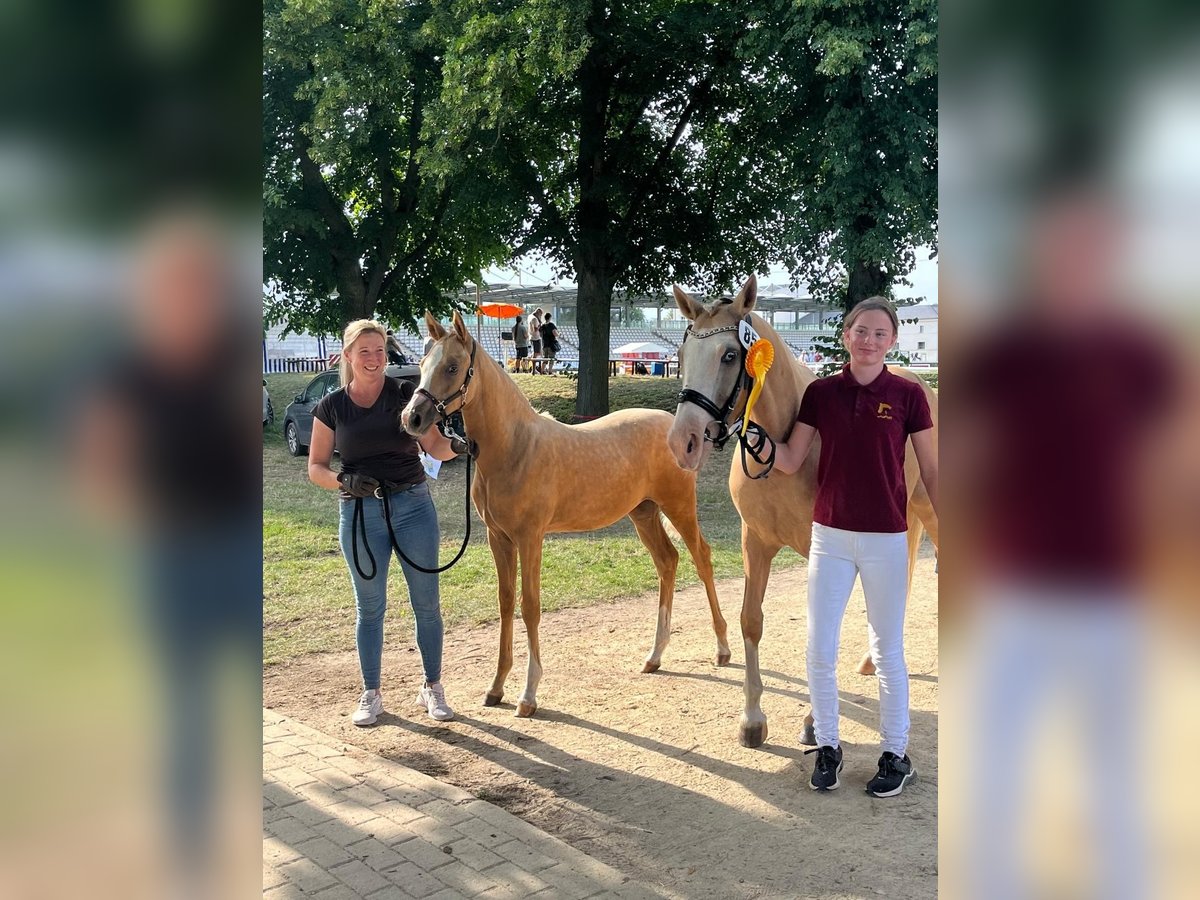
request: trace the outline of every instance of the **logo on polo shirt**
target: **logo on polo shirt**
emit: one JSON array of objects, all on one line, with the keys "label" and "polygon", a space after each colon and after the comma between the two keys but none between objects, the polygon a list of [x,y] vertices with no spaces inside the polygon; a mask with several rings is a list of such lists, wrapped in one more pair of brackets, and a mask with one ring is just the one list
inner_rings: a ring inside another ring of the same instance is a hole
[{"label": "logo on polo shirt", "polygon": [[890,404],[883,402],[879,402],[877,410],[877,418],[884,419],[890,419],[893,417],[888,413],[892,408]]}]

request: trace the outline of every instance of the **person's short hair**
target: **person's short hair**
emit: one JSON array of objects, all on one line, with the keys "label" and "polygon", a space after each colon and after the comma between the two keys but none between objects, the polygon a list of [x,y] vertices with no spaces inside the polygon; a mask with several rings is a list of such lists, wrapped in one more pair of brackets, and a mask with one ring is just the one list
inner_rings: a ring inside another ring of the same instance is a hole
[{"label": "person's short hair", "polygon": [[894,305],[888,300],[881,296],[875,296],[864,299],[857,304],[846,314],[843,326],[843,333],[848,333],[860,316],[866,312],[874,310],[885,312],[891,321],[894,334],[898,335],[899,325],[898,316]]},{"label": "person's short hair", "polygon": [[546,313],[544,317],[545,321],[550,321],[552,316],[548,313]]}]

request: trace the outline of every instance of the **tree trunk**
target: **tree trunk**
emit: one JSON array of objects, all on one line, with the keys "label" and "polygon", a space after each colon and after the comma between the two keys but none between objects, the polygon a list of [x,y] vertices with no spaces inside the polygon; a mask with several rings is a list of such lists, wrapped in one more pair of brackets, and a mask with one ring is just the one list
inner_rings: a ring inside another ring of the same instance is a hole
[{"label": "tree trunk", "polygon": [[576,415],[583,419],[607,414],[609,410],[609,355],[610,311],[612,296],[612,283],[604,270],[580,265],[578,269],[577,316],[577,328],[579,336],[580,366],[577,388]]},{"label": "tree trunk", "polygon": [[345,267],[339,266],[337,276],[338,288],[343,330],[350,321],[372,317],[375,304],[374,300],[368,297],[367,287],[363,280],[359,271],[346,271]]},{"label": "tree trunk", "polygon": [[876,262],[860,262],[850,266],[849,279],[844,305],[844,312],[848,312],[862,300],[872,296],[883,295],[890,284],[890,279]]}]

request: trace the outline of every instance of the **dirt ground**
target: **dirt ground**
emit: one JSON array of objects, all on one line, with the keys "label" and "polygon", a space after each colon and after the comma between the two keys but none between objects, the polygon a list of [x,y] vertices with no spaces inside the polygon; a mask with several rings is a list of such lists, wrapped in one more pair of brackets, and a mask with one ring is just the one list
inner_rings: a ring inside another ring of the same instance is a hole
[{"label": "dirt ground", "polygon": [[357,746],[450,782],[502,807],[672,898],[926,898],[937,894],[938,726],[937,578],[927,542],[916,573],[906,622],[912,717],[910,752],[920,778],[897,799],[874,799],[862,791],[879,758],[876,680],[854,672],[867,640],[862,596],[857,588],[843,625],[839,680],[845,765],[841,790],[820,795],[807,787],[813,759],[797,741],[808,701],[803,653],[805,567],[774,575],[768,587],[761,657],[769,741],[754,751],[738,746],[737,727],[742,705],[741,578],[717,583],[729,629],[734,662],[722,669],[714,665],[715,645],[702,587],[686,589],[676,595],[671,641],[658,674],[639,674],[654,632],[656,594],[542,617],[543,669],[537,717],[517,720],[512,713],[524,682],[524,631],[516,626],[517,657],[502,706],[486,709],[481,702],[494,674],[498,624],[447,633],[443,681],[457,720],[436,726],[412,703],[422,675],[415,646],[386,645],[383,690],[387,712],[372,729],[354,728],[349,719],[361,688],[355,653],[320,655],[268,670],[263,704]]}]

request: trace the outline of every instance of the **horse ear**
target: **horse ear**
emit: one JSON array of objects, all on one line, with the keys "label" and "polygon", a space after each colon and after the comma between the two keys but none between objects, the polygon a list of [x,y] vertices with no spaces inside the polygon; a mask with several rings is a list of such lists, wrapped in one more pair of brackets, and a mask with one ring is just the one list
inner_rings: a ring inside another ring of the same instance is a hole
[{"label": "horse ear", "polygon": [[470,333],[461,315],[458,311],[454,311],[453,316],[453,328],[455,333],[459,338],[465,344],[470,342]]},{"label": "horse ear", "polygon": [[429,310],[425,310],[425,320],[429,336],[435,340],[439,340],[446,334],[445,330],[438,320],[433,315]]},{"label": "horse ear", "polygon": [[742,287],[735,299],[735,302],[739,308],[738,316],[745,315],[754,309],[757,297],[757,282],[756,275],[752,273]]},{"label": "horse ear", "polygon": [[673,285],[673,292],[678,307],[685,317],[690,320],[694,320],[702,307],[690,295],[677,285]]}]

